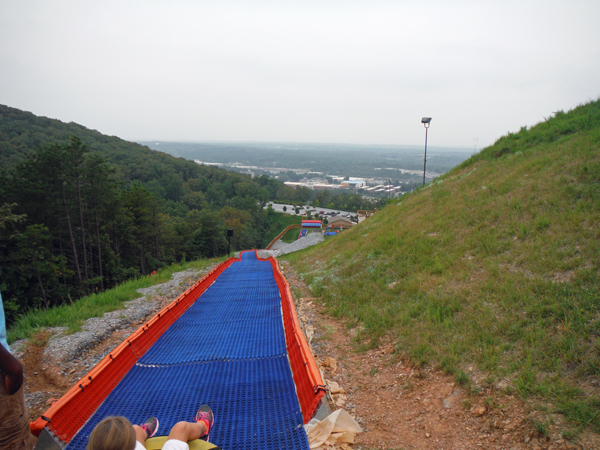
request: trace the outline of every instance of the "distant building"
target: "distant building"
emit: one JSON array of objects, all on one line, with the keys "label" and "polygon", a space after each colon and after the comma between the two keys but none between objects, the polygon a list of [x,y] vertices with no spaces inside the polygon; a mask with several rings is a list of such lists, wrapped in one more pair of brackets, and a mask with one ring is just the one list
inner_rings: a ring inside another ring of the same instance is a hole
[{"label": "distant building", "polygon": [[345,187],[349,187],[357,189],[366,186],[366,184],[364,180],[345,180],[347,181],[342,181],[339,186]]},{"label": "distant building", "polygon": [[296,189],[299,187],[308,187],[305,183],[297,182],[285,182],[284,184],[295,189]]},{"label": "distant building", "polygon": [[225,165],[222,163],[215,163],[205,162],[195,159],[194,161],[196,164],[208,166],[213,166],[220,167]]},{"label": "distant building", "polygon": [[355,224],[351,220],[345,217],[341,216],[335,216],[330,219],[328,219],[328,224],[330,227],[339,228],[349,228],[353,226]]},{"label": "distant building", "polygon": [[311,186],[314,190],[331,190],[336,189],[339,187],[336,185],[321,183],[316,183]]},{"label": "distant building", "polygon": [[299,187],[304,187],[315,190],[329,190],[336,189],[340,186],[334,185],[321,183],[299,182],[285,182],[284,184],[295,189]]}]

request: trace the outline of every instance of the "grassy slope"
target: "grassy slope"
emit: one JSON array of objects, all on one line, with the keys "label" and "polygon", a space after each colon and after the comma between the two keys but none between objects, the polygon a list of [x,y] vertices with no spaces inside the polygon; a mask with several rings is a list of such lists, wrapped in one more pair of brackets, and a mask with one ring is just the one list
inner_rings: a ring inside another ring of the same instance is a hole
[{"label": "grassy slope", "polygon": [[29,338],[34,336],[46,327],[68,327],[68,332],[79,331],[82,324],[88,318],[102,316],[104,313],[123,308],[124,302],[140,297],[137,289],[149,287],[170,280],[173,273],[189,269],[204,269],[210,265],[221,261],[226,258],[218,259],[205,259],[172,265],[161,269],[154,276],[142,277],[125,282],[110,290],[81,298],[70,305],[65,305],[47,310],[42,309],[32,310],[20,317],[8,331],[8,342],[12,343],[16,340]]},{"label": "grassy slope", "polygon": [[289,230],[286,234],[285,234],[281,240],[286,243],[292,243],[299,239],[298,238],[298,237],[301,231],[301,228],[297,228]]},{"label": "grassy slope", "polygon": [[270,229],[266,240],[267,244],[269,243],[280,233],[289,225],[300,224],[302,219],[301,216],[291,215],[284,213],[277,213],[277,218]]},{"label": "grassy slope", "polygon": [[600,399],[587,388],[600,377],[600,316],[599,312],[600,210],[600,101],[595,101],[505,137],[429,185],[391,205],[360,225],[319,247],[286,256],[303,275],[316,296],[320,296],[333,314],[346,318],[349,327],[359,326],[358,341],[376,343],[378,338],[387,333],[396,341],[398,351],[408,354],[421,363],[435,363],[456,375],[458,381],[470,384],[476,373],[484,374],[483,387],[505,381],[523,397],[535,400],[538,405],[564,414],[570,421],[600,431]]}]

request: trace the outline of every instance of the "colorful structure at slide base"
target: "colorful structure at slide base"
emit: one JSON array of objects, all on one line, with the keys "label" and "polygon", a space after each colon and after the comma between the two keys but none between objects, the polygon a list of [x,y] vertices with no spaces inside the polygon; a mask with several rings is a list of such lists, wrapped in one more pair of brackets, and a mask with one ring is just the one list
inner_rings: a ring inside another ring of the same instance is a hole
[{"label": "colorful structure at slide base", "polygon": [[215,426],[210,440],[226,448],[270,449],[287,448],[309,449],[302,425],[312,417],[324,393],[323,383],[298,321],[289,288],[274,259],[260,260],[254,252],[243,252],[239,259],[232,258],[221,264],[129,337],[31,426],[35,435],[44,428],[70,449],[85,449],[89,434],[95,425],[107,415],[124,415],[134,423],[140,423],[153,414],[161,421],[161,433],[167,434],[172,425],[181,420],[190,420],[201,403],[209,404],[215,413]]},{"label": "colorful structure at slide base", "polygon": [[302,220],[301,224],[302,226],[302,228],[319,228],[319,230],[322,226],[322,224],[321,220],[312,220],[308,219],[310,220]]}]

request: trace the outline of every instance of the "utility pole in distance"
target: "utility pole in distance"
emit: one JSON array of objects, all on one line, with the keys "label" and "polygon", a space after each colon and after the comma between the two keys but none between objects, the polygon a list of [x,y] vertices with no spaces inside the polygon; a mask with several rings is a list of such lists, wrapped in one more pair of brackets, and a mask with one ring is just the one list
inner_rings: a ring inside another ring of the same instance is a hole
[{"label": "utility pole in distance", "polygon": [[230,255],[230,245],[231,237],[233,236],[234,232],[234,230],[232,229],[227,229],[228,245],[228,252],[227,257],[231,256]]},{"label": "utility pole in distance", "polygon": [[424,187],[425,183],[426,163],[427,140],[427,135],[429,126],[432,119],[431,117],[423,117],[421,121],[423,123],[426,130],[425,146],[424,163],[423,185]]}]

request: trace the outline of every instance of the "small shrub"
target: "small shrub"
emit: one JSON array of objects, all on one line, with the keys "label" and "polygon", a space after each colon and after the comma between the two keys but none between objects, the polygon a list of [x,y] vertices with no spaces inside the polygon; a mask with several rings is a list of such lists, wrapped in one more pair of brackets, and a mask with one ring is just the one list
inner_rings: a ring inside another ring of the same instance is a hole
[{"label": "small shrub", "polygon": [[455,381],[460,384],[462,385],[466,385],[468,384],[470,380],[468,374],[466,373],[462,370],[458,370],[456,374],[455,375]]}]

